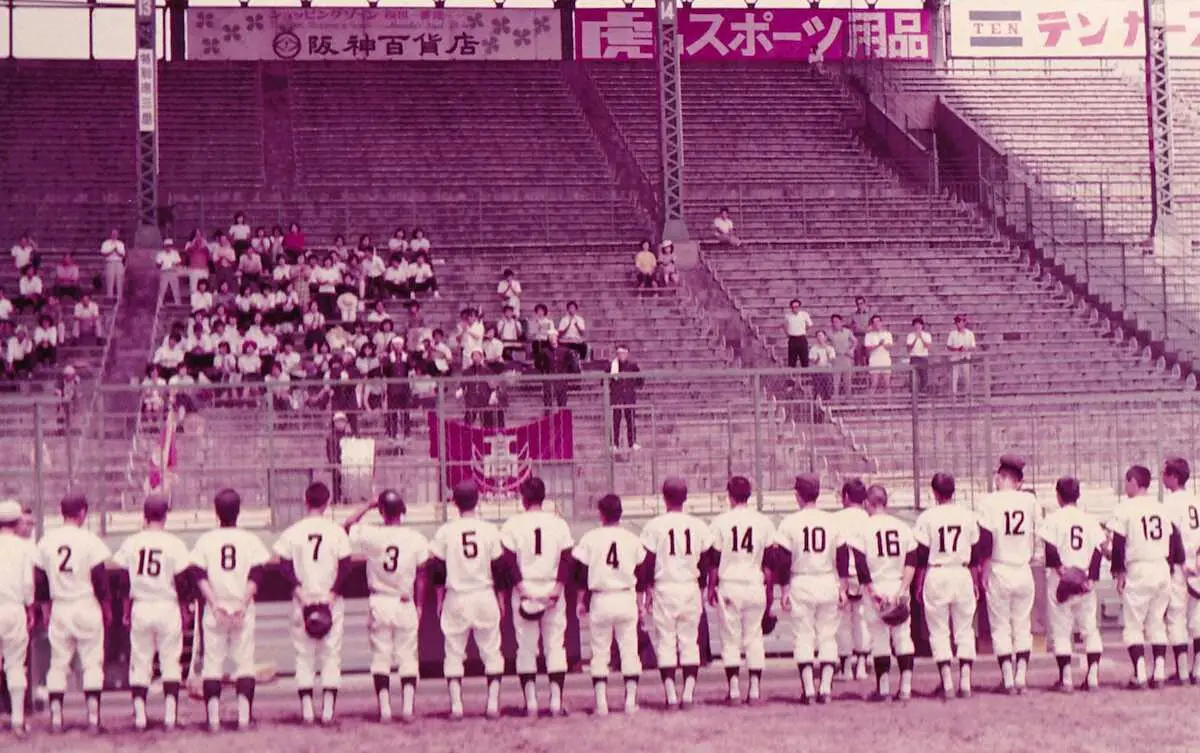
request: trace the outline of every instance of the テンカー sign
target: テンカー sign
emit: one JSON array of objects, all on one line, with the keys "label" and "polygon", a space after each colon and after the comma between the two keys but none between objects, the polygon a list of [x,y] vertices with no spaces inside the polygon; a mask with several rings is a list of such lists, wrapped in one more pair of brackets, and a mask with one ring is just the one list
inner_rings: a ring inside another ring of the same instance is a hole
[{"label": "\u30c6\u30f3\u30ab\u30fc sign", "polygon": [[562,35],[558,12],[552,9],[318,8],[193,8],[187,12],[187,58],[195,60],[553,60],[562,58]]},{"label": "\u30c6\u30f3\u30ab\u30fc sign", "polygon": [[[680,8],[677,25],[682,39],[682,58],[696,60],[742,60],[751,59],[809,61],[875,58],[905,60],[929,60],[931,47],[929,13],[920,10],[902,11],[786,8],[764,10]],[[580,60],[653,59],[655,51],[655,10],[577,9],[575,15],[575,57]]]},{"label": "\u30c6\u30f3\u30ab\u30fc sign", "polygon": [[[954,0],[950,7],[951,21],[950,47],[952,56],[984,58],[1142,58],[1145,53],[1143,2],[1139,0]],[[1167,50],[1171,57],[1200,57],[1200,3],[1166,2]]]}]

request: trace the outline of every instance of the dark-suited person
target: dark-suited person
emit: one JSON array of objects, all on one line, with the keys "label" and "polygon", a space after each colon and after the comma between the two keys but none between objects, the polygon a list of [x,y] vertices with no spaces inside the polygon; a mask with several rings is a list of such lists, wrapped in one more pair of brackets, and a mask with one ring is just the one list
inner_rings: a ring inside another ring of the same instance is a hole
[{"label": "dark-suited person", "polygon": [[614,449],[619,449],[622,423],[625,423],[627,443],[630,449],[641,449],[637,443],[636,418],[637,391],[642,387],[643,379],[639,376],[640,368],[630,357],[629,349],[621,344],[616,350],[616,355],[610,364],[610,393],[612,408],[613,430],[612,440]]},{"label": "dark-suited person", "polygon": [[402,338],[396,338],[384,353],[381,359],[381,370],[384,378],[388,380],[385,392],[385,432],[389,438],[396,439],[409,436],[411,429],[412,388],[408,380],[410,373],[410,360]]},{"label": "dark-suited person", "polygon": [[471,353],[471,363],[462,375],[466,379],[460,391],[466,407],[465,418],[466,423],[491,428],[503,428],[504,418],[499,387],[495,382],[495,373],[489,364],[484,361],[483,351],[476,350]]},{"label": "dark-suited person", "polygon": [[[545,373],[554,376],[559,376],[580,373],[579,357],[576,351],[560,344],[556,334],[550,334],[544,354],[546,367]],[[543,388],[543,396],[544,404],[548,409],[554,407],[565,407],[567,403],[568,380],[557,379],[544,381]]]}]

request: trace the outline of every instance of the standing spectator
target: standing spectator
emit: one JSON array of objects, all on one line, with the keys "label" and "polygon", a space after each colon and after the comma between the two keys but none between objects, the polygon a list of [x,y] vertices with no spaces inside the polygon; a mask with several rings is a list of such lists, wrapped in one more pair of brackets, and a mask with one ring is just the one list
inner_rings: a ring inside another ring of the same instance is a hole
[{"label": "standing spectator", "polygon": [[673,242],[669,240],[664,240],[660,246],[657,270],[660,285],[666,287],[675,286],[678,282],[678,274],[676,266],[676,260]]},{"label": "standing spectator", "polygon": [[[572,349],[559,344],[558,335],[551,332],[544,355],[546,368],[544,373],[559,376],[580,373],[580,367],[578,353]],[[567,403],[568,384],[566,380],[559,379],[555,380],[546,380],[543,384],[543,398],[545,407],[549,409],[556,406],[560,408],[565,407]]]},{"label": "standing spectator", "polygon": [[237,267],[238,274],[243,284],[250,283],[257,285],[261,284],[264,272],[264,265],[262,256],[256,248],[252,246],[242,251]]},{"label": "standing spectator", "polygon": [[788,350],[788,368],[794,368],[798,365],[804,368],[808,368],[810,360],[807,333],[808,329],[813,326],[813,321],[808,312],[802,309],[802,302],[798,299],[791,299],[789,306],[789,310],[785,315],[785,332],[787,336]]},{"label": "standing spectator", "polygon": [[658,260],[652,249],[651,241],[643,240],[634,260],[636,277],[636,288],[641,289],[650,289],[654,287],[656,282],[656,272],[658,264]]},{"label": "standing spectator", "polygon": [[55,267],[55,274],[53,290],[54,295],[74,301],[79,300],[81,289],[81,271],[72,254],[68,251]]},{"label": "standing spectator", "polygon": [[969,395],[971,391],[971,360],[977,346],[974,332],[969,328],[966,315],[959,314],[954,317],[954,329],[949,333],[946,344],[947,348],[950,353],[949,359],[952,365],[951,381],[952,395],[957,396],[962,386]]},{"label": "standing spectator", "polygon": [[871,389],[873,393],[890,392],[890,372],[892,364],[892,359],[890,351],[894,343],[893,335],[884,329],[882,317],[875,315],[869,320],[868,330],[864,338],[864,345],[868,355],[867,361],[871,371]]},{"label": "standing spectator", "polygon": [[124,285],[125,260],[127,254],[125,244],[120,239],[119,229],[113,228],[110,233],[109,238],[103,242],[100,248],[100,253],[105,262],[105,292],[108,297],[116,297]]},{"label": "standing spectator", "polygon": [[287,232],[283,235],[283,249],[287,257],[293,262],[303,254],[306,247],[306,239],[299,224],[293,222],[289,224]]},{"label": "standing spectator", "polygon": [[90,295],[84,294],[74,306],[74,322],[73,335],[75,340],[82,340],[85,335],[93,341],[98,343],[100,339],[100,328],[99,324],[100,312],[98,305],[92,300]]},{"label": "standing spectator", "polygon": [[231,225],[228,231],[228,235],[235,250],[240,253],[246,251],[250,246],[250,242],[252,233],[252,229],[247,222],[244,212],[237,212],[234,217]]},{"label": "standing spectator", "polygon": [[458,392],[465,404],[465,423],[482,426],[485,428],[504,427],[503,413],[500,407],[499,395],[491,380],[495,372],[485,361],[483,351],[472,351],[470,364],[464,370],[462,376],[466,378]]},{"label": "standing spectator", "polygon": [[844,394],[849,395],[852,391],[854,358],[859,346],[859,340],[850,329],[844,326],[843,317],[838,314],[833,314],[830,319],[831,329],[827,336],[836,353],[833,362],[833,395],[842,395],[844,382]]},{"label": "standing spectator", "polygon": [[25,269],[19,281],[19,294],[16,300],[16,309],[21,310],[40,312],[45,299],[44,285],[36,267],[29,265]]},{"label": "standing spectator", "polygon": [[637,392],[643,384],[643,379],[639,376],[640,368],[630,357],[630,350],[624,345],[618,345],[615,358],[611,362],[609,372],[611,378],[610,393],[612,404],[613,433],[612,440],[614,450],[619,450],[622,420],[625,424],[627,443],[630,450],[642,449],[637,442],[636,419]]},{"label": "standing spectator", "polygon": [[440,298],[437,279],[433,269],[427,252],[423,251],[417,254],[411,270],[411,288],[414,293],[433,292],[435,298]]},{"label": "standing spectator", "polygon": [[29,233],[23,233],[11,249],[11,254],[14,260],[14,265],[18,271],[23,273],[25,268],[38,263],[37,246]]},{"label": "standing spectator", "polygon": [[587,324],[583,316],[578,313],[578,304],[572,300],[566,304],[567,313],[560,320],[557,330],[559,342],[577,353],[578,358],[581,362],[587,360],[588,350],[586,343]]},{"label": "standing spectator", "polygon": [[545,363],[545,354],[548,349],[548,344],[551,334],[557,334],[557,328],[553,320],[549,315],[547,307],[540,303],[535,306],[530,336],[534,366],[540,372],[546,373],[547,369]]},{"label": "standing spectator", "polygon": [[810,349],[809,359],[811,367],[818,371],[813,376],[814,392],[824,401],[828,401],[833,393],[833,380],[831,371],[838,356],[835,346],[831,343],[825,330],[817,330],[815,340]]},{"label": "standing spectator", "polygon": [[250,243],[250,247],[261,256],[265,257],[270,254],[270,246],[271,242],[265,227],[260,226],[254,232],[254,236]]},{"label": "standing spectator", "polygon": [[930,349],[932,344],[932,334],[925,330],[924,318],[918,316],[912,320],[912,331],[906,336],[906,344],[910,365],[913,371],[913,378],[916,382],[916,388],[920,394],[926,392],[928,386]]},{"label": "standing spectator", "polygon": [[165,301],[166,292],[171,292],[171,302],[177,304],[182,303],[180,292],[178,276],[182,260],[172,239],[168,238],[163,241],[163,248],[156,254],[155,262],[160,272],[160,281],[158,295],[158,299],[160,303]]},{"label": "standing spectator", "polygon": [[281,226],[277,225],[272,228],[267,251],[262,251],[264,258],[269,259],[272,264],[281,261],[286,261],[284,251],[284,243],[285,235]]},{"label": "standing spectator", "polygon": [[236,287],[237,251],[231,243],[228,235],[224,233],[219,233],[214,247],[210,249],[211,257],[219,291],[221,285],[228,284],[231,288]]},{"label": "standing spectator", "polygon": [[873,316],[870,312],[865,298],[858,295],[855,299],[855,310],[851,316],[850,323],[851,330],[861,345],[856,356],[855,366],[868,366],[868,355],[865,345],[865,337],[870,325],[870,321]]},{"label": "standing spectator", "polygon": [[721,244],[736,247],[740,246],[741,242],[735,233],[735,228],[733,220],[729,217],[729,211],[727,207],[721,207],[718,214],[712,222],[712,226],[715,239]]},{"label": "standing spectator", "polygon": [[411,430],[411,417],[409,412],[412,400],[412,391],[408,380],[410,373],[410,360],[405,348],[405,339],[397,335],[390,342],[384,351],[381,360],[382,373],[387,382],[385,394],[385,411],[384,422],[386,435],[392,439],[407,438]]},{"label": "standing spectator", "polygon": [[497,287],[497,295],[503,307],[512,309],[515,315],[519,316],[521,304],[522,287],[520,282],[516,279],[514,271],[507,267],[502,274],[502,278]]},{"label": "standing spectator", "polygon": [[505,305],[503,316],[496,324],[496,330],[503,347],[503,360],[512,362],[514,353],[523,352],[524,330],[522,323],[517,317],[514,308],[510,305]]},{"label": "standing spectator", "polygon": [[199,282],[208,278],[211,253],[209,247],[201,231],[197,228],[184,248],[184,252],[191,293],[195,293]]}]

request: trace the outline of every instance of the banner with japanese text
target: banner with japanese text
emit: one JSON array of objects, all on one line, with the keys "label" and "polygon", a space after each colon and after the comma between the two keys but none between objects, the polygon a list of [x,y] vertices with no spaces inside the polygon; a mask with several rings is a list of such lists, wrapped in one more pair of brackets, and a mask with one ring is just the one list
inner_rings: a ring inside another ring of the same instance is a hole
[{"label": "banner with japanese text", "polygon": [[[1145,54],[1143,0],[954,0],[950,7],[950,50],[953,57],[986,58],[1143,58]],[[1166,2],[1167,47],[1170,57],[1200,57],[1200,6],[1193,3]]]},{"label": "banner with japanese text", "polygon": [[[929,60],[931,52],[931,20],[928,12],[921,10],[904,11],[790,8],[770,9],[711,9],[683,8],[679,10],[678,27],[682,40],[681,58],[695,60],[785,60],[814,62],[859,59]],[[655,51],[655,11],[651,9],[577,9],[575,13],[575,54],[577,60],[606,60],[653,59]]]},{"label": "banner with japanese text", "polygon": [[451,487],[464,480],[475,480],[482,492],[490,496],[502,496],[514,494],[519,484],[532,473],[532,463],[539,461],[562,461],[574,459],[573,414],[568,410],[559,410],[522,425],[502,428],[477,425],[458,420],[439,421],[435,411],[427,413],[430,438],[429,453],[431,458],[438,458],[440,448],[439,423],[445,427],[446,484]]},{"label": "banner with japanese text", "polygon": [[191,8],[187,15],[187,58],[193,60],[555,60],[562,59],[562,33],[558,11],[546,9],[454,8]]}]

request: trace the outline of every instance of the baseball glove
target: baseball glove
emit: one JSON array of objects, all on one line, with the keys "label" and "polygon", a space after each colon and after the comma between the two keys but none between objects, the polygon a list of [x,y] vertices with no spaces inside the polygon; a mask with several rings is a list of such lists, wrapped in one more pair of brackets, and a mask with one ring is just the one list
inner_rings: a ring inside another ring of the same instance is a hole
[{"label": "baseball glove", "polygon": [[1055,596],[1058,603],[1063,603],[1074,596],[1084,593],[1088,590],[1088,573],[1079,567],[1063,567],[1060,572],[1060,577]]},{"label": "baseball glove", "polygon": [[548,606],[546,600],[526,596],[520,600],[518,610],[519,615],[524,619],[532,621],[539,620],[543,615]]},{"label": "baseball glove", "polygon": [[312,604],[304,607],[302,614],[305,630],[308,636],[317,640],[323,639],[331,631],[333,624],[332,610],[329,604]]},{"label": "baseball glove", "polygon": [[887,625],[893,627],[903,624],[910,616],[910,610],[906,602],[902,601],[895,601],[882,605],[880,616],[881,620]]},{"label": "baseball glove", "polygon": [[778,622],[778,618],[772,614],[768,613],[765,613],[761,623],[764,636],[765,635],[770,635],[776,627]]}]

